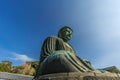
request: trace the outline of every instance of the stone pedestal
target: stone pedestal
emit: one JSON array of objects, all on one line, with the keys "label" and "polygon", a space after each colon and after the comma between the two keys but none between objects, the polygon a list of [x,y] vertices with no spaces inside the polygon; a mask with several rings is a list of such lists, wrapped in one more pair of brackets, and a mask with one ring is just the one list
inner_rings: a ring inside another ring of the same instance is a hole
[{"label": "stone pedestal", "polygon": [[81,73],[73,72],[71,73],[61,73],[53,74],[43,75],[41,76],[37,79],[34,80],[120,80],[120,74],[112,73]]}]

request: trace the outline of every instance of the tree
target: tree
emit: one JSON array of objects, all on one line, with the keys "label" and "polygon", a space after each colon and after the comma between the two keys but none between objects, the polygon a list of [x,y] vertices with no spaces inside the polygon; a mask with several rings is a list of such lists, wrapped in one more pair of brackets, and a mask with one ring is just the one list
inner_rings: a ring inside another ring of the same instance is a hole
[{"label": "tree", "polygon": [[5,72],[11,72],[12,68],[12,62],[11,62],[7,60],[3,60],[0,64],[0,71]]}]

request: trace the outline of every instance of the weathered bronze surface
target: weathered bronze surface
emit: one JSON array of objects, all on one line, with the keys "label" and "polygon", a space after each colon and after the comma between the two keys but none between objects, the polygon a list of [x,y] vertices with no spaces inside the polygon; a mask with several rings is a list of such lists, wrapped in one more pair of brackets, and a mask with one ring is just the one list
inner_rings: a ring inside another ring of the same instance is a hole
[{"label": "weathered bronze surface", "polygon": [[61,28],[58,33],[58,37],[56,37],[52,36],[47,38],[44,42],[41,50],[40,57],[40,63],[37,73],[35,77],[39,77],[41,75],[56,73],[71,72],[97,72],[99,73],[100,71],[95,69],[94,66],[93,68],[89,61],[86,61],[82,59],[77,56],[75,50],[74,51],[73,47],[67,42],[71,39],[73,31],[70,27],[64,26],[66,27]]}]

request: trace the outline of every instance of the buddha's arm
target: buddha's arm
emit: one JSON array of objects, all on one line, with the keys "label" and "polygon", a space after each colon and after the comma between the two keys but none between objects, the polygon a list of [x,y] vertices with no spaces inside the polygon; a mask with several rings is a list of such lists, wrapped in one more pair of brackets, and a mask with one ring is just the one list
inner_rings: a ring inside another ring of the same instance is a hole
[{"label": "buddha's arm", "polygon": [[42,46],[41,52],[40,59],[41,62],[54,51],[55,51],[56,47],[56,38],[54,37],[48,37],[44,42]]},{"label": "buddha's arm", "polygon": [[[65,50],[70,50],[70,47],[64,47],[66,46],[62,39],[55,37],[48,37],[44,42],[41,50],[40,61],[43,61],[47,56],[51,55],[54,51],[64,50],[67,51]],[[75,53],[74,52],[71,47],[71,52]]]}]

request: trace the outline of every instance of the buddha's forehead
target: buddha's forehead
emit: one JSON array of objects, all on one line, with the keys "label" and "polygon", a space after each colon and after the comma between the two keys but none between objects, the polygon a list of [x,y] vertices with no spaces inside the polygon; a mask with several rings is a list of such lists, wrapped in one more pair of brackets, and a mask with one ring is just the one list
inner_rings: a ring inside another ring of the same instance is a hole
[{"label": "buddha's forehead", "polygon": [[61,31],[64,32],[62,31],[67,31],[72,32],[72,30],[71,29],[67,27],[68,28],[65,28]]}]

